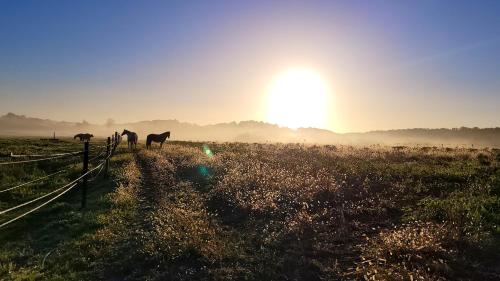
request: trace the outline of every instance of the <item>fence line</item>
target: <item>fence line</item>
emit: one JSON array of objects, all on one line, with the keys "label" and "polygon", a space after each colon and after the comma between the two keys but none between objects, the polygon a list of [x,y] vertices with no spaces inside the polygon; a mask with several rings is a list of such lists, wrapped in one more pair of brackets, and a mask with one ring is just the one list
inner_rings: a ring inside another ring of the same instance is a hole
[{"label": "fence line", "polygon": [[[72,153],[54,154],[47,158],[21,161],[7,162],[0,162],[0,165],[6,165],[22,163],[29,163],[34,162],[47,161],[64,157],[78,155],[83,153],[83,173],[82,175],[61,187],[41,196],[2,211],[0,211],[0,215],[4,214],[36,202],[56,193],[56,195],[43,203],[28,211],[4,223],[0,224],[0,228],[5,226],[37,210],[50,203],[77,186],[79,181],[83,179],[82,184],[82,208],[85,207],[86,196],[87,178],[90,174],[97,170],[98,170],[97,174],[89,181],[94,181],[104,169],[107,172],[109,164],[109,160],[113,154],[119,142],[116,131],[113,138],[113,142],[111,142],[109,137],[108,137],[106,146],[96,146],[105,148],[100,151],[98,155],[89,160],[88,156],[89,152],[89,143],[84,143],[84,152]],[[43,177],[38,178],[28,182],[0,191],[1,193],[21,187],[47,178],[68,170],[68,168]],[[104,154],[105,152],[107,155],[99,164],[90,170],[87,169],[89,162],[98,158]],[[19,156],[22,157],[30,157],[28,156]]]},{"label": "fence line", "polygon": [[25,155],[19,154],[17,155],[12,153],[12,151],[9,157],[14,158],[20,158],[39,157],[50,157],[68,155],[73,155],[81,153],[81,151],[77,151],[75,152],[61,153],[57,153],[48,155],[30,154],[29,155],[23,154]]},{"label": "fence line", "polygon": [[106,150],[105,148],[107,147],[105,147],[101,149],[99,153],[95,156],[89,159],[89,161],[92,161],[98,158],[104,154],[105,154]]},{"label": "fence line", "polygon": [[101,173],[104,169],[105,165],[104,164],[106,163],[102,162],[100,166],[101,166],[99,170],[93,178],[88,181],[91,182],[92,182],[97,179],[97,178]]},{"label": "fence line", "polygon": [[77,186],[77,183],[74,183],[74,184],[59,194],[40,205],[18,216],[8,221],[1,224],[0,223],[0,228],[1,228],[33,212],[39,209],[55,200],[70,190],[76,186]]},{"label": "fence line", "polygon": [[3,190],[0,190],[0,193],[3,193],[8,191],[13,190],[26,185],[40,181],[50,177],[68,170],[69,169],[63,169],[65,170],[60,170],[56,172],[39,178],[23,183]]},{"label": "fence line", "polygon": [[73,154],[68,154],[51,157],[40,159],[25,160],[21,161],[4,162],[0,162],[0,165],[10,165],[19,164],[36,162],[47,161],[61,158],[69,156],[75,156],[81,154],[82,154],[82,152],[78,152],[78,153]]},{"label": "fence line", "polygon": [[[107,144],[104,145],[94,146],[98,148],[104,148],[104,150],[107,146]],[[116,145],[114,144],[118,142],[115,140],[113,141],[111,141],[109,145],[112,145],[110,146]]]},{"label": "fence line", "polygon": [[102,163],[91,170],[90,170],[84,174],[74,180],[62,187],[50,192],[46,194],[29,201],[10,208],[2,211],[0,211],[0,215],[7,213],[11,211],[22,207],[38,201],[59,191],[74,183],[75,183],[95,170],[101,167],[104,163],[104,162]]},{"label": "fence line", "polygon": [[106,158],[105,158],[101,164],[102,165],[98,172],[97,173],[93,178],[89,180],[91,182],[95,180],[100,174],[104,169],[108,163],[107,161],[109,160],[112,155],[111,151]]},{"label": "fence line", "polygon": [[[100,148],[100,149],[97,155],[89,159],[89,161],[92,161],[103,155],[106,151],[108,144],[103,145],[95,146],[96,148]],[[112,141],[109,145],[111,147],[117,143],[116,141]]]},{"label": "fence line", "polygon": [[[48,161],[48,159],[54,157],[63,156],[78,155],[83,153],[80,151],[74,151],[76,152],[58,153],[46,155],[42,154],[14,154],[12,153],[8,156],[4,156],[2,157],[19,158],[42,157],[46,157]],[[97,145],[96,148],[101,148],[100,152],[101,152],[105,149],[107,145]],[[11,162],[3,162],[4,164],[11,163],[25,163],[27,162],[17,161],[13,161]],[[117,141],[113,141],[110,145],[115,145],[113,144]],[[36,159],[34,160],[39,160],[41,161],[43,159]],[[2,163],[1,161],[0,164]]]}]

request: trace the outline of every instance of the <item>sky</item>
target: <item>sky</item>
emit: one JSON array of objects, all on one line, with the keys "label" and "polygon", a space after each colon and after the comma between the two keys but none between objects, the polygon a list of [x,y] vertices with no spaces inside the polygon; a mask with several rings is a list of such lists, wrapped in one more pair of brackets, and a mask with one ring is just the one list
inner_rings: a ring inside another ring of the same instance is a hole
[{"label": "sky", "polygon": [[500,1],[178,1],[13,1],[0,0],[0,114],[13,113],[58,120],[104,123],[109,117],[119,122],[159,119],[177,119],[181,121],[203,124],[248,120],[269,121],[266,116],[268,92],[277,74],[296,67],[309,69],[319,74],[328,87],[328,100],[326,106],[327,114],[321,127],[338,132],[355,132],[397,128],[488,127],[500,126]]}]

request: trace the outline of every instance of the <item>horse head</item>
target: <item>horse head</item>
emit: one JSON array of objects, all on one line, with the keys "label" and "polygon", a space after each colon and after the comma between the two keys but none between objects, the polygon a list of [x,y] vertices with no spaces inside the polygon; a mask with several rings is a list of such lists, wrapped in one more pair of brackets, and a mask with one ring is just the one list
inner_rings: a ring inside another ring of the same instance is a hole
[{"label": "horse head", "polygon": [[122,136],[126,134],[128,134],[129,131],[125,129],[124,129],[121,135]]}]

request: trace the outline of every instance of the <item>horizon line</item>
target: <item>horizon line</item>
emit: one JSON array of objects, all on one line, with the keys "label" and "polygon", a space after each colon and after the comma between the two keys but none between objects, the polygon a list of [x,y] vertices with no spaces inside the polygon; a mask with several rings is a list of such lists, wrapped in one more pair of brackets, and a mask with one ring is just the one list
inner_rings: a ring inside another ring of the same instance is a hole
[{"label": "horizon line", "polygon": [[[402,128],[380,129],[357,132],[346,132],[342,133],[327,129],[311,127],[300,127],[296,129],[271,123],[265,121],[253,120],[245,120],[235,121],[237,120],[216,123],[204,124],[206,125],[183,121],[175,118],[173,119],[157,119],[143,120],[124,122],[117,122],[110,126],[131,124],[144,122],[167,121],[175,121],[181,124],[193,125],[202,127],[209,126],[214,126],[235,123],[239,125],[245,122],[252,122],[275,126],[280,129],[287,129],[295,131],[307,129],[311,129],[323,131],[327,131],[331,133],[342,135],[353,134],[360,134],[395,131],[408,130],[448,130],[471,129],[499,129],[500,126],[484,127],[475,126],[471,127],[462,126],[458,127],[412,127]],[[2,118],[11,115],[28,118],[38,119],[47,121],[72,123],[79,124],[83,124],[83,121],[87,122],[90,126],[107,126],[107,123],[93,123],[83,120],[80,122],[76,121],[56,120],[48,118],[43,118],[30,116],[22,114],[17,114],[12,112],[8,112],[0,116]]]}]

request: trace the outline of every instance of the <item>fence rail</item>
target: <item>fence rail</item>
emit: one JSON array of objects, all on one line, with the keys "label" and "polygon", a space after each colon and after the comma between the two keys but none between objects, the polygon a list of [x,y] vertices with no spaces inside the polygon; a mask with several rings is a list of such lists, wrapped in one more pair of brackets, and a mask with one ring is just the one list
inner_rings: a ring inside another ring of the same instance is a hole
[{"label": "fence rail", "polygon": [[75,156],[83,153],[81,152],[79,152],[76,154],[62,155],[50,157],[39,159],[35,159],[18,161],[4,162],[0,162],[0,165],[10,165],[21,164],[37,162],[54,160],[55,159],[64,158],[70,156]]},{"label": "fence rail", "polygon": [[19,184],[15,186],[1,190],[0,189],[0,193],[2,193],[16,189],[30,184],[38,182],[56,175],[61,173],[65,171],[67,171],[67,169],[63,169],[65,170],[60,170],[54,173],[41,177],[38,178],[21,184]]},{"label": "fence rail", "polygon": [[73,185],[59,194],[50,199],[42,204],[20,215],[8,221],[1,224],[0,223],[0,228],[2,228],[19,219],[39,209],[55,200],[70,190],[76,186],[77,186],[77,183],[74,183]]},{"label": "fence rail", "polygon": [[[84,147],[83,151],[64,153],[60,153],[49,155],[15,155],[11,153],[11,157],[16,158],[43,157],[46,158],[6,162],[0,162],[0,165],[11,165],[47,161],[72,156],[83,155],[83,167],[81,175],[62,186],[43,195],[4,210],[0,210],[0,216],[32,204],[52,196],[51,198],[37,206],[5,222],[0,224],[0,229],[36,211],[57,199],[81,183],[82,195],[82,209],[86,204],[86,194],[87,182],[94,182],[103,171],[107,173],[110,159],[119,143],[116,131],[112,138],[108,137],[105,145],[97,147],[101,148],[97,155],[89,159],[89,142],[84,142]],[[69,170],[71,168],[67,168],[55,172],[48,175],[1,190],[0,194],[14,190],[24,186],[36,183],[57,175]],[[88,169],[89,162],[103,157],[100,162],[91,169]],[[88,176],[97,171],[96,175],[90,181]]]},{"label": "fence rail", "polygon": [[75,152],[61,153],[57,153],[48,155],[32,154],[27,155],[25,154],[14,154],[11,152],[10,156],[7,157],[16,158],[22,158],[41,157],[48,157],[48,158],[52,157],[70,155],[75,155],[83,153],[81,151],[77,151]]}]

